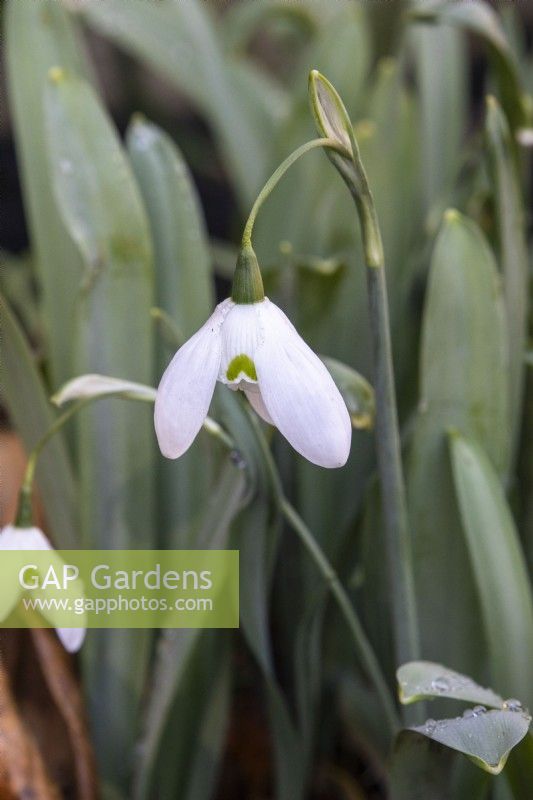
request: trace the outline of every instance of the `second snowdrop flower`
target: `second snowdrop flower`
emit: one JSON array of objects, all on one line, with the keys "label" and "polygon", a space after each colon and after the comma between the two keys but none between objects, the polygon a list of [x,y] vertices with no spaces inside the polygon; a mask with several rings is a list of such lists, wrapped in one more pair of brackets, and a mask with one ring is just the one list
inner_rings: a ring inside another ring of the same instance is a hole
[{"label": "second snowdrop flower", "polygon": [[303,340],[281,309],[264,296],[261,277],[255,254],[251,247],[244,247],[239,256],[231,298],[222,302],[203,326],[178,350],[161,379],[155,403],[155,427],[161,452],[168,458],[178,458],[189,448],[199,431],[207,415],[217,380],[234,390],[241,389],[258,415],[268,423],[276,426],[295,449],[312,463],[328,468],[341,467],[347,462],[351,441],[351,422],[345,403],[325,365]]},{"label": "second snowdrop flower", "polygon": [[[49,541],[43,532],[35,526],[27,527],[20,527],[16,525],[7,525],[0,532],[0,551],[12,550],[23,551],[52,551],[53,549]],[[75,652],[80,649],[85,637],[85,628],[69,628],[57,627],[57,634],[65,649],[70,652]],[[5,619],[17,604],[23,590],[18,590],[9,597],[2,596],[0,606],[1,619]],[[64,563],[53,553],[59,566]]]}]

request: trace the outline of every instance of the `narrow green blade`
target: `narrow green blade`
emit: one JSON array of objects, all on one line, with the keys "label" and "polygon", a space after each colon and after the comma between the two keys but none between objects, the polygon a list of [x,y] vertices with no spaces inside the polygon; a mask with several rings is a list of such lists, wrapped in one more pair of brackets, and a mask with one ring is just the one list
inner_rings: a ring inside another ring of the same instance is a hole
[{"label": "narrow green blade", "polygon": [[196,0],[180,3],[164,0],[155,4],[137,0],[106,0],[106,3],[90,3],[84,6],[84,13],[92,25],[158,70],[196,103],[214,128],[223,156],[228,165],[238,193],[245,207],[252,202],[266,170],[265,154],[254,132],[255,120],[248,113],[249,105],[241,102],[241,98],[217,36],[214,21],[206,5]]},{"label": "narrow green blade", "polygon": [[504,767],[510,752],[526,735],[532,718],[522,712],[495,710],[468,710],[462,717],[438,720],[427,720],[424,725],[411,728],[411,730],[466,755],[480,767],[493,775],[499,774]]},{"label": "narrow green blade", "polygon": [[88,70],[81,41],[66,11],[60,3],[50,0],[37,3],[12,0],[5,6],[5,27],[7,54],[8,82],[25,205],[35,257],[37,274],[41,285],[45,328],[52,382],[57,385],[71,377],[73,368],[72,351],[76,300],[79,290],[83,266],[78,252],[67,233],[50,193],[51,179],[46,154],[43,109],[43,95],[48,69],[57,66],[63,67],[74,73],[87,76]]},{"label": "narrow green blade", "polygon": [[533,602],[526,564],[517,531],[500,483],[492,465],[482,449],[471,438],[455,433],[450,438],[453,472],[463,526],[479,594],[483,620],[491,656],[490,661],[494,684],[503,691],[529,705],[533,704],[533,685],[531,673],[533,662]]},{"label": "narrow green blade", "polygon": [[[196,332],[212,312],[213,302],[210,256],[206,229],[199,201],[188,169],[181,154],[168,135],[155,125],[137,116],[131,123],[127,136],[128,153],[141,190],[148,215],[154,246],[156,303],[175,323],[184,339]],[[189,451],[176,462],[160,459],[158,513],[165,546],[185,547],[194,545],[193,536],[204,510],[211,481],[213,454],[211,444],[205,437],[199,437]],[[171,354],[162,342],[158,348],[157,382],[167,365]]]},{"label": "narrow green blade", "polygon": [[[214,647],[212,634],[221,633],[192,629],[165,631],[158,644],[144,715],[144,723],[136,765],[133,797],[137,800],[152,798],[154,791],[163,791],[167,780],[170,788],[178,786],[181,793],[190,777],[192,760],[199,755],[194,735],[208,698],[205,691],[212,678],[198,672],[201,666],[209,671],[211,657],[204,654]],[[196,547],[220,549],[227,548],[231,525],[242,505],[246,487],[244,474],[232,464],[225,462],[222,466],[204,512],[201,526],[196,538]],[[166,764],[167,777],[160,772],[162,763]]]},{"label": "narrow green blade", "polygon": [[513,129],[514,130],[525,122],[526,110],[518,75],[516,63],[497,12],[487,3],[480,0],[469,0],[469,2],[447,2],[434,4],[422,4],[411,12],[411,17],[417,21],[446,24],[461,28],[482,38],[485,42],[494,65],[499,87],[502,105]]},{"label": "narrow green blade", "polygon": [[397,671],[400,700],[404,705],[423,699],[430,699],[441,697],[462,700],[466,702],[490,706],[497,709],[502,709],[504,699],[490,689],[480,686],[467,676],[456,672],[440,664],[424,661],[416,661],[402,665]]},{"label": "narrow green blade", "polygon": [[465,42],[461,32],[440,26],[434,28],[415,28],[411,31],[419,89],[420,105],[421,144],[423,163],[423,184],[426,207],[428,211],[436,206],[440,211],[444,209],[458,169],[466,119]]},{"label": "narrow green blade", "polygon": [[408,502],[413,539],[418,600],[422,639],[422,651],[428,659],[448,664],[467,674],[479,674],[484,651],[483,636],[476,609],[478,601],[466,545],[462,533],[447,449],[446,433],[452,425],[476,436],[485,446],[498,470],[503,474],[508,467],[509,435],[507,392],[507,341],[505,336],[503,303],[494,258],[477,226],[453,210],[446,214],[433,254],[423,320],[420,403],[414,427],[407,471]]},{"label": "narrow green blade", "polygon": [[[36,444],[54,421],[54,415],[27,341],[4,298],[0,294],[0,304],[2,335],[2,397],[9,412],[11,421],[21,436],[28,451]],[[58,433],[47,445],[39,459],[36,478],[43,500],[50,534],[57,548],[76,548],[80,542],[76,503],[76,490],[71,466],[62,436]]]},{"label": "narrow green blade", "polygon": [[503,286],[506,310],[509,342],[510,398],[510,408],[514,445],[521,419],[524,378],[524,354],[526,343],[528,304],[528,281],[529,265],[522,194],[515,156],[515,148],[506,119],[495,98],[489,97],[487,102],[486,133],[490,162],[493,193],[496,211],[496,220],[499,245],[499,258],[503,279]]},{"label": "narrow green blade", "polygon": [[[148,225],[133,175],[113,127],[92,88],[76,76],[58,70],[51,73],[45,96],[47,144],[55,196],[64,222],[84,261],[84,287],[77,301],[77,326],[73,343],[77,373],[99,373],[146,384],[152,383],[152,335],[149,311],[152,304],[152,256]],[[84,545],[108,548],[151,547],[155,541],[152,486],[154,441],[151,408],[110,398],[85,411],[79,423],[80,477]],[[135,736],[139,726],[139,703],[144,684],[150,632],[129,630],[117,632],[92,631],[84,649],[86,678],[96,746],[103,774],[108,781],[125,791],[133,764]]]}]

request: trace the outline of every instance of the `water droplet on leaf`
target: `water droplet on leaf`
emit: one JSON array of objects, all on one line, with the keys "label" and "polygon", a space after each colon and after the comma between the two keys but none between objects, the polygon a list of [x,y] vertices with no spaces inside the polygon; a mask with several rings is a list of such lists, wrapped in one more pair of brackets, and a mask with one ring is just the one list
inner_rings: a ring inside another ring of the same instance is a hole
[{"label": "water droplet on leaf", "polygon": [[231,451],[230,455],[230,459],[233,464],[239,469],[244,470],[246,467],[246,462],[242,455],[237,449]]},{"label": "water droplet on leaf", "polygon": [[440,693],[444,692],[449,691],[450,687],[450,682],[445,676],[441,676],[436,678],[432,681],[431,686],[432,690]]},{"label": "water droplet on leaf", "polygon": [[503,709],[514,712],[518,712],[523,710],[522,703],[518,700],[514,698],[511,698],[504,701],[503,705]]},{"label": "water droplet on leaf", "polygon": [[434,732],[437,727],[437,722],[433,719],[429,719],[425,721],[424,729],[425,727],[425,732],[430,735]]}]

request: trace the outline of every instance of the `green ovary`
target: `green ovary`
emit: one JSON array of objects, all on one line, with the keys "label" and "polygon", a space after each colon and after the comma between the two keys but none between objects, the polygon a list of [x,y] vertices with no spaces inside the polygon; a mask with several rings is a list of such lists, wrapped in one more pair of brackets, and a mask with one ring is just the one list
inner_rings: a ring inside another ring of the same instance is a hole
[{"label": "green ovary", "polygon": [[227,379],[230,381],[235,381],[242,372],[253,381],[257,381],[257,375],[254,363],[250,357],[244,354],[240,354],[233,358],[228,367],[226,373]]}]

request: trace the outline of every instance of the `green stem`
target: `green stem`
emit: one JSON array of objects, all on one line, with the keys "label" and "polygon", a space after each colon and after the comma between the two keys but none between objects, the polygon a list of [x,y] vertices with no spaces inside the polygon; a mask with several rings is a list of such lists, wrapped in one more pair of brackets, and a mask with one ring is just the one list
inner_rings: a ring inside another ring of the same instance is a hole
[{"label": "green stem", "polygon": [[299,147],[284,160],[267,181],[254,202],[244,229],[242,239],[242,247],[245,248],[251,247],[251,240],[253,228],[258,211],[263,203],[289,168],[304,154],[314,149],[323,148],[334,150],[342,155],[350,157],[348,153],[339,143],[334,140],[326,138],[320,138],[305,143]]},{"label": "green stem", "polygon": [[63,426],[66,422],[80,410],[90,403],[93,398],[84,398],[70,406],[64,413],[59,416],[39,440],[30,453],[19,495],[19,503],[16,518],[16,525],[19,527],[27,527],[31,526],[33,517],[32,510],[32,494],[36,468],[38,459],[43,449],[48,442]]},{"label": "green stem", "polygon": [[369,317],[373,363],[376,416],[375,421],[377,457],[381,488],[381,497],[386,537],[388,570],[392,591],[392,612],[394,624],[396,658],[398,665],[420,658],[420,648],[413,562],[402,460],[394,374],[385,268],[381,234],[375,204],[357,148],[355,162],[357,181],[350,180],[349,174],[343,174],[358,211],[363,240],[367,277]]},{"label": "green stem", "polygon": [[[19,527],[31,527],[33,518],[32,507],[32,500],[33,486],[38,459],[43,449],[50,439],[76,414],[90,404],[100,399],[120,396],[125,397],[124,393],[118,392],[116,394],[110,393],[83,398],[74,403],[58,417],[37,443],[30,453],[19,495],[19,500],[15,523]],[[234,443],[221,426],[213,419],[207,416],[203,424],[204,429],[212,436],[220,441],[229,449],[234,449]],[[153,397],[141,396],[125,396],[130,400],[134,400],[138,402],[155,402],[155,388]]]},{"label": "green stem", "polygon": [[328,585],[347,624],[352,636],[359,659],[381,702],[391,733],[395,734],[400,726],[394,703],[383,674],[379,663],[352,604],[335,571],[310,531],[291,504],[284,498],[281,506],[283,514],[301,541]]},{"label": "green stem", "polygon": [[376,209],[352,124],[342,100],[331,83],[315,70],[310,73],[310,96],[312,109],[319,131],[337,130],[341,139],[345,133],[350,143],[349,158],[340,158],[328,151],[328,156],[341,175],[354,200],[359,218],[367,276],[371,343],[373,353],[376,408],[376,446],[386,538],[388,567],[390,577],[396,656],[399,664],[419,658],[419,640],[413,565],[401,453],[394,378],[390,326],[382,239]]},{"label": "green stem", "polygon": [[376,402],[376,442],[378,466],[381,483],[381,493],[387,544],[388,564],[393,596],[392,610],[395,627],[396,655],[399,664],[419,658],[418,626],[410,534],[409,530],[396,402],[385,271],[383,267],[367,267],[368,298],[374,369],[374,386]]}]

